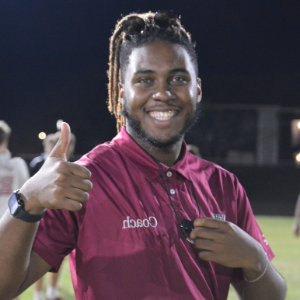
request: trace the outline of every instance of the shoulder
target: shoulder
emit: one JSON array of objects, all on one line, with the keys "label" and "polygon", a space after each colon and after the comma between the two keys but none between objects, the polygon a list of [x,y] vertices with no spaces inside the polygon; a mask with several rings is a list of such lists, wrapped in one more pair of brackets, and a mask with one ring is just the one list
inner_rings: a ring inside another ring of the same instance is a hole
[{"label": "shoulder", "polygon": [[193,173],[198,174],[205,174],[208,176],[213,176],[215,175],[220,176],[223,178],[227,178],[233,180],[237,180],[235,175],[217,164],[198,157],[190,153],[187,153],[187,161]]},{"label": "shoulder", "polygon": [[16,165],[22,166],[26,165],[26,164],[25,160],[20,157],[15,157],[11,159],[11,163],[12,162]]},{"label": "shoulder", "polygon": [[21,176],[25,174],[26,177],[29,177],[28,171],[28,167],[26,162],[25,161],[25,160],[20,157],[15,157],[11,159],[11,162],[13,166],[14,172],[20,176]]},{"label": "shoulder", "polygon": [[111,167],[112,165],[116,165],[117,163],[120,159],[121,155],[117,150],[113,142],[108,142],[101,144],[92,149],[92,150],[83,156],[77,161],[75,162],[86,167],[89,169],[97,166],[102,168],[109,165]]},{"label": "shoulder", "polygon": [[217,191],[221,193],[229,193],[233,195],[235,199],[245,197],[245,192],[236,175],[225,169],[217,164],[198,157],[192,155],[188,157],[190,169],[190,173],[192,180],[208,187],[212,190]]}]

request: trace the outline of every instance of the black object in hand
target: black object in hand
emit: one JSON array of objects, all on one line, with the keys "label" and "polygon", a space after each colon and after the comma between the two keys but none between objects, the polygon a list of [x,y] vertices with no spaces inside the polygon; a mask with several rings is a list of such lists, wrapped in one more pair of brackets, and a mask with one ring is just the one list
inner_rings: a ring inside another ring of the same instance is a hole
[{"label": "black object in hand", "polygon": [[180,226],[187,231],[192,231],[194,228],[193,221],[187,220],[188,219],[183,219],[183,221],[182,221]]}]

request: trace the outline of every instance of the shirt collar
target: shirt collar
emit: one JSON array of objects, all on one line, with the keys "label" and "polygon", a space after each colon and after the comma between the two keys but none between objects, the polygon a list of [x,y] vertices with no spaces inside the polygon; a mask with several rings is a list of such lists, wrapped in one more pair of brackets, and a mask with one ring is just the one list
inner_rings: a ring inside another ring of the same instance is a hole
[{"label": "shirt collar", "polygon": [[[113,140],[113,144],[117,146],[119,152],[129,158],[134,165],[141,171],[150,182],[160,176],[160,171],[157,164],[154,159],[137,144],[131,137],[127,132],[124,126],[123,126],[120,132]],[[188,160],[188,153],[185,141],[183,142],[181,151],[180,158],[173,167],[169,167],[161,163],[160,164],[163,172],[172,171],[172,172],[176,171],[189,180],[191,180],[189,165]]]}]

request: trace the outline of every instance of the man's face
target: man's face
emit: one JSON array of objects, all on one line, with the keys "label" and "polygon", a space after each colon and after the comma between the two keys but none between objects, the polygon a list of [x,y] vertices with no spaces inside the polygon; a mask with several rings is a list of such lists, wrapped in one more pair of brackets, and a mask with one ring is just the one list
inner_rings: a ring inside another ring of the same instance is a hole
[{"label": "man's face", "polygon": [[190,57],[186,50],[180,45],[162,42],[156,42],[133,50],[129,58],[129,63],[125,72],[124,83],[120,85],[120,98],[123,103],[124,110],[123,113],[126,118],[126,131],[138,142],[145,142],[150,146],[159,148],[170,147],[182,140],[184,134],[194,119],[196,108],[201,99],[201,92],[200,79],[197,79],[195,69]]}]

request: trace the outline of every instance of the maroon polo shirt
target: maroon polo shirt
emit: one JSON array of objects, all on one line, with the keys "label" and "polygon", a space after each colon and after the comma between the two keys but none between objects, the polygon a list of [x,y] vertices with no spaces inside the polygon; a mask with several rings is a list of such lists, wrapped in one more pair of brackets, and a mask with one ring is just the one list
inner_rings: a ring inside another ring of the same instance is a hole
[{"label": "maroon polo shirt", "polygon": [[[48,210],[39,227],[33,249],[57,271],[64,257],[69,254],[72,279],[77,300],[120,299],[187,299],[226,300],[230,282],[240,275],[238,271],[214,263],[201,261],[197,257],[192,245],[183,238],[156,162],[136,144],[124,129],[111,141],[98,146],[77,162],[87,167],[92,173],[91,179],[93,186],[89,201],[85,203],[80,211],[75,213],[62,210]],[[201,217],[207,217],[224,219],[237,225],[261,243],[270,259],[274,256],[254,218],[246,193],[234,175],[214,164],[196,157],[187,152],[185,142],[182,147],[181,158],[171,169],[160,163],[170,195],[180,220],[184,219],[193,220],[199,217],[198,209],[193,192],[193,185],[200,207]]]}]

